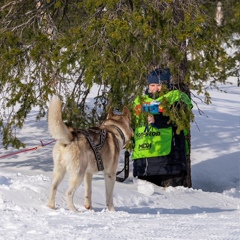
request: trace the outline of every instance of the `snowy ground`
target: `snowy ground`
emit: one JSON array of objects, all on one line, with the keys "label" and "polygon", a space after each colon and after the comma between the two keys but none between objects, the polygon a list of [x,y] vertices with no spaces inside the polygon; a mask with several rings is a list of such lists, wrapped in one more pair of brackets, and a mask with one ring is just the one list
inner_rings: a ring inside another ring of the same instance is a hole
[{"label": "snowy ground", "polygon": [[[233,85],[220,86],[229,93],[211,91],[213,105],[207,106],[199,102],[199,107],[204,111],[205,115],[199,115],[196,106],[193,111],[196,115],[196,123],[192,123],[192,174],[193,188],[189,189],[181,187],[174,188],[170,187],[164,189],[143,181],[134,180],[131,173],[129,178],[124,183],[116,182],[114,194],[115,212],[106,211],[104,181],[101,173],[94,177],[93,188],[93,211],[85,211],[83,207],[83,194],[84,186],[80,186],[76,194],[74,201],[80,212],[74,213],[68,210],[64,196],[67,188],[67,178],[61,183],[57,196],[57,210],[53,210],[46,207],[51,181],[53,164],[51,154],[53,143],[37,150],[19,154],[9,157],[0,159],[0,239],[35,240],[45,239],[68,240],[78,239],[83,240],[108,239],[112,240],[119,239],[133,240],[138,239],[198,239],[224,239],[234,240],[240,239],[240,119],[240,88],[236,87],[236,80]],[[40,145],[40,141],[47,143],[52,140],[47,130],[46,119],[36,123],[34,110],[28,118],[27,127],[21,131],[21,136],[28,148]],[[0,144],[0,157],[17,150],[11,149],[5,151]],[[118,168],[122,168],[122,158]]]}]

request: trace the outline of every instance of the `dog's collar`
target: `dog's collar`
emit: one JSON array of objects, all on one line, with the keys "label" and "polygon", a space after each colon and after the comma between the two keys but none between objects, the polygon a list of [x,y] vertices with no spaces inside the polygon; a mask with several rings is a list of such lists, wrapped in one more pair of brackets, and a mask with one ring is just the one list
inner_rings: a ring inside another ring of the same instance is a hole
[{"label": "dog's collar", "polygon": [[109,125],[112,126],[115,128],[116,128],[120,135],[123,141],[123,147],[125,145],[125,141],[126,141],[125,137],[121,129],[115,125]]}]

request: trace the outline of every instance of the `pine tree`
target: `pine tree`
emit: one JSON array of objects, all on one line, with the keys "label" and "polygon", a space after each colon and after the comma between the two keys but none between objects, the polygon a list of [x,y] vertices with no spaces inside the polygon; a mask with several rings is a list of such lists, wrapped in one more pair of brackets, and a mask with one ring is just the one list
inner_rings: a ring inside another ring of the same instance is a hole
[{"label": "pine tree", "polygon": [[[64,119],[70,124],[77,128],[99,123],[105,118],[107,110],[110,105],[120,110],[124,105],[131,106],[132,101],[137,95],[141,95],[146,83],[146,78],[152,68],[168,66],[171,70],[173,83],[188,94],[193,90],[205,94],[205,101],[209,104],[211,99],[207,91],[207,86],[216,87],[219,82],[224,83],[229,75],[237,74],[236,67],[239,62],[239,53],[234,56],[228,56],[225,46],[239,46],[239,39],[232,40],[233,33],[239,33],[239,1],[228,1],[232,9],[224,8],[225,24],[221,27],[216,26],[215,15],[217,1],[191,0],[121,0],[111,0],[107,1],[99,0],[78,1],[74,0],[42,0],[34,1],[30,0],[18,1],[5,0],[0,2],[0,91],[1,97],[0,130],[3,137],[3,144],[6,148],[10,145],[17,148],[24,146],[16,134],[16,129],[22,128],[27,116],[33,107],[39,107],[38,119],[46,116],[48,101],[53,94],[58,94],[64,99]],[[98,88],[98,94],[94,97],[94,106],[89,106],[86,101],[93,86]],[[184,119],[192,120],[191,112],[186,112],[184,118],[179,112],[179,127],[184,126]]]}]

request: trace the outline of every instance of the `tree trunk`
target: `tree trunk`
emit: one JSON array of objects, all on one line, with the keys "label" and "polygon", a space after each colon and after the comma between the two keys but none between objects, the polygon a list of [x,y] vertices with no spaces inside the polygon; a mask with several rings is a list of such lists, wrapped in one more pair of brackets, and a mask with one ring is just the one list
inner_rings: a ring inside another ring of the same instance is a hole
[{"label": "tree trunk", "polygon": [[[190,97],[190,91],[188,85],[184,84],[184,80],[187,74],[188,70],[187,51],[186,52],[187,48],[186,40],[182,41],[179,41],[176,36],[173,35],[173,44],[177,44],[179,49],[179,52],[183,53],[183,58],[178,62],[177,63],[175,59],[170,60],[174,63],[173,65],[178,69],[175,69],[175,72],[173,78],[173,84],[180,90],[184,92]],[[172,2],[173,16],[173,27],[178,25],[181,21],[184,21],[184,12],[183,8],[187,1],[181,0],[175,0]],[[191,159],[190,155],[191,151],[191,132],[190,130],[186,138],[189,148],[189,155],[187,155],[187,158],[188,170],[186,179],[187,183],[187,187],[192,187],[191,172]]]}]

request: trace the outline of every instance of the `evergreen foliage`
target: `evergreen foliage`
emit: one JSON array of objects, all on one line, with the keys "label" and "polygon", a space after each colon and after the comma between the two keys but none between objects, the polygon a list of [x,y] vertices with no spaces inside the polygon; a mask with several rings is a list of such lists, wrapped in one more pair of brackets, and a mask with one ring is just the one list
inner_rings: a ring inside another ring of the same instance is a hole
[{"label": "evergreen foliage", "polygon": [[[218,1],[190,0],[121,0],[94,0],[72,1],[64,0],[31,0],[17,1],[5,0],[0,2],[0,102],[1,106],[0,127],[4,147],[12,146],[18,148],[25,145],[16,137],[16,130],[23,127],[25,119],[33,107],[39,107],[38,119],[46,116],[48,102],[53,93],[61,96],[65,102],[64,111],[64,117],[68,123],[78,127],[86,127],[92,124],[101,123],[110,105],[120,110],[125,105],[131,106],[133,100],[137,95],[141,95],[146,83],[146,75],[155,67],[170,67],[174,84],[189,94],[191,90],[196,90],[200,93],[205,93],[207,103],[211,102],[207,90],[208,86],[217,87],[217,83],[224,83],[229,75],[237,74],[237,64],[239,60],[239,53],[230,57],[226,52],[225,46],[232,46],[239,47],[239,38],[235,37],[239,32],[239,1],[228,1],[230,5],[226,4],[226,17],[224,25],[220,28],[216,25],[214,13]],[[98,94],[94,99],[94,106],[89,106],[87,100],[93,86],[98,88]],[[182,109],[179,124],[183,125],[180,120],[191,119]]]}]

